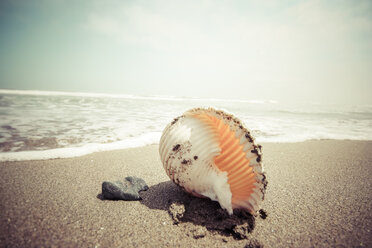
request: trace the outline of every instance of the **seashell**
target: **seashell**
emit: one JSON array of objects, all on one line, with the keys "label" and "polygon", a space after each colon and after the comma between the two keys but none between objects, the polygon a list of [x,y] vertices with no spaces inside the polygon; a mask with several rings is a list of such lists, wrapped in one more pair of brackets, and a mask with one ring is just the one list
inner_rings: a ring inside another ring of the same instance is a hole
[{"label": "seashell", "polygon": [[231,215],[234,209],[246,209],[253,215],[259,210],[259,206],[264,197],[267,183],[265,174],[263,170],[261,146],[256,144],[248,129],[244,127],[241,121],[232,115],[220,110],[216,110],[212,108],[194,108],[176,118],[164,129],[159,145],[159,153],[165,170],[170,179],[189,193],[198,197],[206,197],[219,202],[220,206]]}]

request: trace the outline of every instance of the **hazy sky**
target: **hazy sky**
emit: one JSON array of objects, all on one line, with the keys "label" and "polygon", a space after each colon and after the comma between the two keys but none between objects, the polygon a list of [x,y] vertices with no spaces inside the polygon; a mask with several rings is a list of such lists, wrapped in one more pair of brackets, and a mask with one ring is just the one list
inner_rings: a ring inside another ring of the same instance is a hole
[{"label": "hazy sky", "polygon": [[178,96],[249,99],[271,99],[281,101],[296,101],[358,103],[372,103],[372,1],[282,1],[199,1],[93,1],[33,0],[16,1],[0,0],[0,88],[115,93],[150,95],[174,95]]}]

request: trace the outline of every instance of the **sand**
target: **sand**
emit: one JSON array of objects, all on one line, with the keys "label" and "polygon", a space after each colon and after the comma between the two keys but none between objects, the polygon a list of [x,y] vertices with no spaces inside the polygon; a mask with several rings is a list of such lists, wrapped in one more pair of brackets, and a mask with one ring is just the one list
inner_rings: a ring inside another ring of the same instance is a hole
[{"label": "sand", "polygon": [[[372,142],[360,141],[336,141],[328,140],[279,144],[269,143],[263,145],[264,162],[269,184],[262,207],[267,214],[267,218],[248,216],[241,214],[232,218],[226,217],[217,204],[206,199],[197,199],[184,193],[168,179],[161,165],[156,145],[139,148],[97,153],[77,158],[38,161],[6,162],[0,163],[0,196],[1,202],[0,223],[0,247],[245,247],[263,246],[268,247],[352,247],[359,246],[372,247]],[[127,176],[135,176],[143,178],[151,188],[147,191],[141,193],[142,201],[119,201],[103,200],[100,194],[102,181],[122,179]]]}]

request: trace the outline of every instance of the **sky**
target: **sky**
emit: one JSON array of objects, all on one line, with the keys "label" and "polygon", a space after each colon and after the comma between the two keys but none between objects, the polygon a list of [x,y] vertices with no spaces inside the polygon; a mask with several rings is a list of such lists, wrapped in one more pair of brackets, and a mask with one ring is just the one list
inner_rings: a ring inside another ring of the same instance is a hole
[{"label": "sky", "polygon": [[62,91],[196,97],[235,99],[256,99],[294,102],[299,101],[322,103],[372,104],[372,1],[319,1],[315,0],[301,1],[278,0],[258,1],[243,0],[239,1],[121,1],[109,0],[105,1],[23,0],[0,0],[0,89]]}]

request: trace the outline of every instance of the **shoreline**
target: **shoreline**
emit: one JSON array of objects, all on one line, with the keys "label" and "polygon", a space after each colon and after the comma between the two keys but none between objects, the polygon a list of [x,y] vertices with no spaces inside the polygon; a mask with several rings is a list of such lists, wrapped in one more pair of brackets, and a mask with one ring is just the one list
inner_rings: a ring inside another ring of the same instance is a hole
[{"label": "shoreline", "polygon": [[[240,239],[230,233],[219,230],[204,214],[219,212],[219,206],[206,199],[191,198],[171,182],[165,173],[159,158],[157,145],[91,153],[80,157],[42,160],[0,162],[1,207],[0,220],[0,247],[32,247],[36,246],[77,247],[85,246],[100,247],[155,247],[175,246],[184,247],[240,247],[257,244],[267,247],[353,246],[372,246],[372,197],[370,193],[372,189],[372,141],[323,140],[289,143],[263,143],[264,165],[268,179],[268,188],[262,207],[268,214],[266,220],[258,216],[253,220],[254,226],[245,238]],[[140,193],[143,200],[132,202],[101,200],[100,196],[102,181],[122,179],[127,176],[135,176],[143,178],[149,186],[150,190]],[[186,209],[186,217],[175,224],[170,207],[173,203],[183,203]]]},{"label": "shoreline", "polygon": [[[132,147],[131,146],[125,147],[120,147],[115,148],[114,143],[118,143],[116,142],[112,143],[107,143],[99,144],[99,146],[103,146],[99,150],[97,147],[96,151],[87,151],[87,147],[66,147],[56,148],[45,150],[28,151],[10,152],[6,152],[0,153],[0,163],[9,162],[34,161],[42,161],[58,159],[80,158],[91,154],[109,152],[122,150],[133,149],[138,149],[143,148],[149,146],[158,146],[158,143],[143,144],[139,144]],[[256,143],[265,145],[266,144],[274,144],[278,145],[283,144],[291,144],[311,142],[333,141],[348,142],[372,142],[372,140],[367,140],[333,139],[313,139],[309,140],[300,141],[270,142],[256,142]],[[54,155],[57,157],[50,157],[52,152],[55,152],[60,155]],[[71,155],[61,155],[67,152]],[[119,143],[123,143],[123,141],[118,141]],[[124,143],[130,143],[125,141]]]}]

